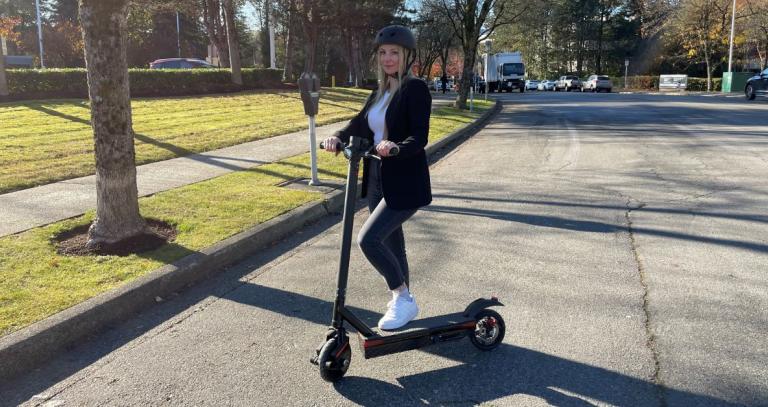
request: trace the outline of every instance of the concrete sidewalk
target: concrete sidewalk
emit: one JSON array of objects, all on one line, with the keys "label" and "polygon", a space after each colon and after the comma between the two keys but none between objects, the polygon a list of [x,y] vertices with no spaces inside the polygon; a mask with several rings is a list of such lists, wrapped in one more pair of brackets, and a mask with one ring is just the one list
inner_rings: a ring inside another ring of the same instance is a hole
[{"label": "concrete sidewalk", "polygon": [[[137,180],[139,196],[146,196],[171,189],[217,177],[231,172],[259,166],[308,151],[309,145],[307,130],[255,141],[198,154],[137,166]],[[0,216],[4,221],[0,226],[0,236],[5,236],[64,219],[80,215],[96,207],[96,188],[95,175],[91,175],[0,195]],[[344,125],[346,121],[316,128],[318,140],[330,135]]]},{"label": "concrete sidewalk", "polygon": [[[137,166],[137,176],[138,192],[140,197],[146,196],[213,178],[235,171],[256,167],[309,151],[308,130],[296,132],[246,143],[198,154]],[[96,188],[95,175],[91,175],[0,195],[0,217],[3,221],[0,225],[0,237],[17,233],[33,228],[80,215],[96,207]],[[349,121],[345,121],[317,127],[317,141],[321,140],[342,127]],[[448,105],[450,101],[436,98],[433,103],[433,108]]]}]

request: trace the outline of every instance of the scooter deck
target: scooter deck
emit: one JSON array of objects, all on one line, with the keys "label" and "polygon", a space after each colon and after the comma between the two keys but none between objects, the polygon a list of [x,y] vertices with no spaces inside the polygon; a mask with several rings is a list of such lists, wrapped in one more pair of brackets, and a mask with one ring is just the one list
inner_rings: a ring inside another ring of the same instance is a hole
[{"label": "scooter deck", "polygon": [[402,328],[391,331],[374,331],[378,334],[367,338],[358,334],[363,352],[366,359],[419,348],[436,343],[459,339],[474,331],[476,322],[474,318],[467,317],[461,312],[431,317],[412,321]]}]

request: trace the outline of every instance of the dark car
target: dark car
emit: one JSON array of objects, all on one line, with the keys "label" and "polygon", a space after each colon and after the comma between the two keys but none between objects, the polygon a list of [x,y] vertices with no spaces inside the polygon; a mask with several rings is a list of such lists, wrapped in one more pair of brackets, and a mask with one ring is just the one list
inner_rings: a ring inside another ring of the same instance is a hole
[{"label": "dark car", "polygon": [[748,100],[753,100],[757,97],[768,97],[768,68],[761,72],[761,73],[749,78],[745,87],[745,95]]},{"label": "dark car", "polygon": [[159,59],[150,63],[150,69],[184,69],[207,68],[215,68],[217,67],[203,60],[192,58],[168,58],[164,59]]}]

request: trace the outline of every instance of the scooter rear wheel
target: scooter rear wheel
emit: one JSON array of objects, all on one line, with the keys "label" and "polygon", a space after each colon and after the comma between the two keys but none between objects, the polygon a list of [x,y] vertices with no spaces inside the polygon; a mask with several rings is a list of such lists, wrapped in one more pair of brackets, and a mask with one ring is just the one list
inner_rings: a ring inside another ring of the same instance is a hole
[{"label": "scooter rear wheel", "polygon": [[475,314],[476,324],[474,333],[470,334],[470,339],[474,346],[481,350],[488,351],[497,347],[503,340],[505,333],[505,323],[501,315],[494,311],[489,309],[485,309]]},{"label": "scooter rear wheel", "polygon": [[318,356],[318,363],[321,377],[328,382],[335,382],[341,379],[345,374],[351,362],[351,349],[347,340],[340,346],[344,347],[339,354],[338,339],[335,337],[328,340],[322,348]]}]

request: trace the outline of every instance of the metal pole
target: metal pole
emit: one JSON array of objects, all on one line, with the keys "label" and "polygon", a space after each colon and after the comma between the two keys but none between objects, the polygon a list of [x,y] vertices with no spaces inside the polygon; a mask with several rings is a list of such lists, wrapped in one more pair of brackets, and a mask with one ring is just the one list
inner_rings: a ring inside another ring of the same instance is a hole
[{"label": "metal pole", "polygon": [[474,92],[474,83],[471,83],[470,92],[470,112],[473,112]]},{"label": "metal pole", "polygon": [[39,0],[35,0],[36,12],[36,16],[38,32],[39,45],[40,55],[40,60],[41,68],[45,69],[45,66],[43,56],[44,52],[43,45],[43,41],[41,23],[40,11]]},{"label": "metal pole", "polygon": [[176,13],[177,43],[177,49],[178,57],[181,58],[180,34],[180,18],[178,10]]},{"label": "metal pole", "polygon": [[315,116],[309,116],[309,122],[310,144],[311,166],[311,179],[308,185],[319,185],[320,183],[318,179],[317,168],[316,136],[315,120]]},{"label": "metal pole", "polygon": [[[731,29],[730,36],[729,57],[728,64],[728,72],[732,72],[732,64],[733,50],[734,34],[735,24],[736,4],[736,0],[733,0],[732,13]],[[732,74],[731,76],[731,82],[733,79]]]},{"label": "metal pole", "polygon": [[274,28],[270,23],[269,30],[270,53],[270,68],[272,69],[276,69],[276,58],[275,43],[274,32]]},{"label": "metal pole", "polygon": [[628,71],[629,59],[625,59],[625,67],[624,84],[624,88],[626,91],[627,87],[627,81]]}]

